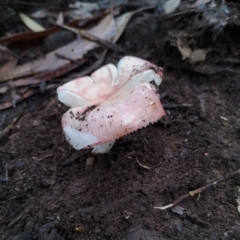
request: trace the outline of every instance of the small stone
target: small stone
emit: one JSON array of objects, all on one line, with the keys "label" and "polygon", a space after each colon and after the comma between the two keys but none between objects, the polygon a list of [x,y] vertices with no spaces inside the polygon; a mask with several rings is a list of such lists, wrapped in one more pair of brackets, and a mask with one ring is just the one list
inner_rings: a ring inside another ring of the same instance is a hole
[{"label": "small stone", "polygon": [[125,219],[129,219],[132,215],[133,214],[129,211],[125,210],[123,213]]},{"label": "small stone", "polygon": [[234,124],[234,127],[239,130],[240,130],[240,118],[239,119],[238,118]]},{"label": "small stone", "polygon": [[93,168],[94,158],[92,157],[88,157],[86,160],[86,169],[87,171],[91,171]]},{"label": "small stone", "polygon": [[101,229],[97,228],[94,230],[94,233],[100,233],[101,231]]},{"label": "small stone", "polygon": [[228,231],[224,232],[224,239],[229,239],[229,240],[233,239],[237,239],[235,240],[239,239],[240,233],[240,227],[236,225],[236,226],[231,227]]},{"label": "small stone", "polygon": [[93,157],[88,157],[86,161],[86,166],[90,166],[93,165],[94,159]]},{"label": "small stone", "polygon": [[181,223],[180,223],[176,225],[176,228],[178,232],[182,232],[182,228],[183,228]]},{"label": "small stone", "polygon": [[172,208],[172,212],[180,215],[183,215],[185,209],[184,208],[180,206],[175,206],[177,207]]}]

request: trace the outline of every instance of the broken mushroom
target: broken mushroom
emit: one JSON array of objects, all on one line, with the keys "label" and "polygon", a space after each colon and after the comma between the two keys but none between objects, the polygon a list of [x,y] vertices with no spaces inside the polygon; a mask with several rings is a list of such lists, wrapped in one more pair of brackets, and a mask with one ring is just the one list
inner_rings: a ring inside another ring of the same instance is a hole
[{"label": "broken mushroom", "polygon": [[59,101],[72,108],[64,114],[62,120],[62,126],[67,140],[75,149],[79,150],[84,148],[93,147],[93,153],[107,153],[112,147],[116,139],[146,126],[150,123],[156,122],[165,115],[164,110],[159,99],[157,88],[160,84],[162,79],[162,69],[147,61],[134,57],[126,57],[121,59],[118,64],[117,69],[112,63],[104,66],[92,73],[91,77],[87,76],[70,81],[57,89]]}]

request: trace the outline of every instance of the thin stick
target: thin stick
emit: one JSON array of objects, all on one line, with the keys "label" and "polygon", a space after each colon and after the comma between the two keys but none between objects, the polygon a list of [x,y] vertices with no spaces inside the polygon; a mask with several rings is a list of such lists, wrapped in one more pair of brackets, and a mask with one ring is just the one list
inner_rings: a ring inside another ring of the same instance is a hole
[{"label": "thin stick", "polygon": [[88,68],[84,70],[79,74],[76,76],[79,77],[85,76],[89,74],[98,68],[99,68],[102,63],[103,62],[108,51],[106,48],[101,54],[97,61]]},{"label": "thin stick", "polygon": [[135,158],[136,156],[136,161],[139,165],[140,166],[145,169],[146,169],[150,170],[151,168],[147,166],[140,163],[137,157],[137,153],[136,155]]},{"label": "thin stick", "polygon": [[67,60],[73,63],[74,62],[76,62],[82,64],[84,63],[85,59],[79,60],[72,59],[69,57],[62,54],[56,53],[55,52],[55,56],[57,56],[59,58]]},{"label": "thin stick", "polygon": [[162,207],[154,207],[154,209],[158,209],[163,210],[170,208],[176,205],[185,199],[190,197],[190,196],[192,197],[197,194],[199,194],[205,190],[222,182],[238,174],[240,174],[240,169],[237,169],[239,170],[230,173],[225,176],[220,178],[217,180],[207,184],[204,186],[197,189],[193,191],[191,191],[181,196],[172,203],[164,206]]},{"label": "thin stick", "polygon": [[96,36],[91,34],[88,32],[84,30],[80,30],[79,32],[81,35],[82,36],[88,39],[88,40],[96,42],[107,48],[111,49],[117,52],[123,52],[121,48],[120,50],[120,47],[115,44],[110,42],[111,41],[104,40]]},{"label": "thin stick", "polygon": [[125,158],[135,154],[135,151],[133,151],[129,153],[120,158],[114,163],[112,165],[109,171],[110,173],[113,169],[113,168],[117,167],[124,158],[125,160]]},{"label": "thin stick", "polygon": [[8,164],[7,161],[5,166],[6,168],[5,176],[6,174],[5,179],[6,177],[6,182],[8,182]]},{"label": "thin stick", "polygon": [[194,106],[195,105],[186,103],[180,104],[167,103],[165,103],[167,104],[163,104],[163,108],[167,110],[170,110],[180,108],[189,108]]},{"label": "thin stick", "polygon": [[200,12],[204,12],[203,11],[202,9],[190,8],[191,9],[186,9],[176,12],[178,13],[166,14],[156,16],[154,16],[160,20],[166,20],[179,16],[194,12],[196,13]]},{"label": "thin stick", "polygon": [[38,162],[44,160],[44,159],[52,157],[52,154],[47,154],[47,155],[41,158],[33,157],[32,156],[33,160],[34,160]]},{"label": "thin stick", "polygon": [[121,50],[120,47],[115,44],[111,42],[100,38],[84,30],[80,30],[76,28],[67,26],[68,25],[62,25],[54,23],[54,25],[70,31],[80,35],[85,38],[91,41],[96,42],[108,49],[111,49],[117,52],[122,52],[122,48]]}]

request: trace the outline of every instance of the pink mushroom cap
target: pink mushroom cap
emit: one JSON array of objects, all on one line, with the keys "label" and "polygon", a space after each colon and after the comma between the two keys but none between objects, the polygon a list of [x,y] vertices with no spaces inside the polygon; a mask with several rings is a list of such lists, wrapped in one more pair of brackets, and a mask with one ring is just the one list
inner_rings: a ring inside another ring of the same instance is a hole
[{"label": "pink mushroom cap", "polygon": [[166,114],[160,101],[156,86],[159,86],[162,80],[162,69],[147,61],[134,57],[127,56],[119,61],[117,68],[112,64],[104,66],[92,73],[91,77],[84,77],[76,79],[65,84],[57,89],[59,100],[71,108],[64,115],[62,119],[62,126],[67,140],[71,146],[78,150],[89,147],[93,147],[93,153],[104,153],[109,151],[113,145],[116,139],[135,131],[157,121]]}]

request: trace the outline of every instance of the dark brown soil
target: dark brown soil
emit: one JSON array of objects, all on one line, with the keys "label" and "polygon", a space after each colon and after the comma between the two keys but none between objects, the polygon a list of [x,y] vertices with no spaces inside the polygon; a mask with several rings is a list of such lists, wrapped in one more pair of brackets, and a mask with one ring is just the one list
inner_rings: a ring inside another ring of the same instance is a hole
[{"label": "dark brown soil", "polygon": [[[1,239],[104,239],[240,239],[239,215],[237,201],[239,196],[240,176],[235,177],[205,191],[201,195],[186,199],[175,208],[164,211],[158,210],[152,207],[166,205],[185,193],[200,187],[217,178],[240,168],[240,138],[237,121],[240,116],[239,97],[239,87],[234,79],[230,76],[218,74],[210,77],[182,72],[165,74],[161,88],[162,102],[168,109],[166,118],[155,124],[118,140],[109,154],[101,156],[93,156],[95,160],[92,168],[86,168],[86,160],[91,154],[89,150],[77,151],[70,148],[63,135],[59,119],[67,109],[58,102],[55,95],[45,101],[40,109],[29,114],[21,120],[8,141],[1,149],[1,177],[8,173],[8,181],[0,180],[0,231]],[[141,167],[138,162],[151,168],[149,170]],[[170,103],[178,104],[171,109]]]}]

